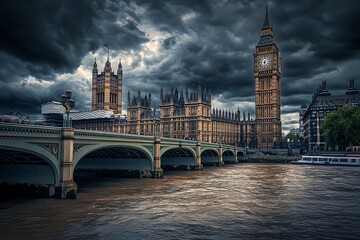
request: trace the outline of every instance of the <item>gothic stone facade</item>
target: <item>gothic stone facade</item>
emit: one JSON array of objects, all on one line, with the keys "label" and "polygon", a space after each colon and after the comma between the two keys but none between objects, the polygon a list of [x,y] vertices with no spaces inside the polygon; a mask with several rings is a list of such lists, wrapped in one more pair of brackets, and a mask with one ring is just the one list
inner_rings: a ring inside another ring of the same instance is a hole
[{"label": "gothic stone facade", "polygon": [[280,106],[280,89],[281,67],[281,63],[282,59],[280,51],[274,40],[273,33],[268,17],[268,8],[266,8],[266,14],[264,23],[261,29],[260,40],[256,47],[254,55],[254,66],[255,88],[255,95],[256,121],[257,143],[259,148],[278,148],[281,141],[281,129]]},{"label": "gothic stone facade", "polygon": [[98,72],[96,60],[93,66],[92,79],[92,110],[106,109],[107,110],[113,110],[115,114],[121,114],[122,108],[122,82],[123,72],[121,63],[121,59],[119,62],[116,76],[112,70],[111,65],[108,58],[103,71],[99,75]]},{"label": "gothic stone facade", "polygon": [[158,111],[151,108],[151,94],[146,95],[142,98],[140,90],[136,96],[131,97],[130,91],[128,95],[127,124],[127,133],[145,135],[155,135],[155,121],[160,119],[160,125],[159,130],[160,136],[173,138],[199,140],[209,142],[220,142],[230,144],[237,144],[243,146],[256,147],[255,121],[251,119],[249,113],[246,120],[244,112],[242,121],[239,109],[235,112],[216,109],[212,109],[211,100],[211,92],[209,88],[199,86],[196,91],[190,93],[187,88],[185,92],[172,88],[169,93],[165,94],[162,87],[160,91],[160,107]]}]

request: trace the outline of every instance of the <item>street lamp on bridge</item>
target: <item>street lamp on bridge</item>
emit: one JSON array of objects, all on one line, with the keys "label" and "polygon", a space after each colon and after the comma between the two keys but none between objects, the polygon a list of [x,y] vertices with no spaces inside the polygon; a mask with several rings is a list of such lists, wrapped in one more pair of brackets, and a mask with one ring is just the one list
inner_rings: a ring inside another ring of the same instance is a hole
[{"label": "street lamp on bridge", "polygon": [[72,126],[71,119],[70,121],[69,114],[72,108],[74,108],[75,104],[75,102],[72,98],[72,91],[70,90],[66,90],[64,94],[61,95],[61,102],[65,108],[67,116],[65,121],[64,119],[63,127],[67,128],[71,128]]}]

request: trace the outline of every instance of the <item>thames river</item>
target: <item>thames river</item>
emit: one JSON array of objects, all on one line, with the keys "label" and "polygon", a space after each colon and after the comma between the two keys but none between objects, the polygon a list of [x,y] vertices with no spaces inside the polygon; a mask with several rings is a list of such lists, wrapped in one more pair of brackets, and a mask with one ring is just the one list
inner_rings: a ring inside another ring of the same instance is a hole
[{"label": "thames river", "polygon": [[164,179],[99,179],[79,184],[78,200],[38,199],[3,199],[0,203],[0,239],[7,239],[178,239],[360,239],[360,168],[294,165],[288,164],[238,164],[221,167],[208,167],[203,171],[179,171],[165,172]]}]

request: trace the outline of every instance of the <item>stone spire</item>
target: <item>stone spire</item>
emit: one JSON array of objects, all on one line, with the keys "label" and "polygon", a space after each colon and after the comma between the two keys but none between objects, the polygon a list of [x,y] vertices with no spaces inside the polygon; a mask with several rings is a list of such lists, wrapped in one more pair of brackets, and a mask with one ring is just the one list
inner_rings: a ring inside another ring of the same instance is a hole
[{"label": "stone spire", "polygon": [[119,59],[118,70],[117,71],[118,75],[121,75],[122,77],[123,72],[122,68],[121,59]]},{"label": "stone spire", "polygon": [[95,61],[93,65],[93,74],[97,74],[98,72],[96,59],[95,57]]},{"label": "stone spire", "polygon": [[197,100],[200,101],[202,101],[201,96],[202,98],[202,91],[200,81],[199,81],[197,94],[198,98]]},{"label": "stone spire", "polygon": [[128,107],[131,107],[131,102],[130,91],[128,91]]},{"label": "stone spire", "polygon": [[164,99],[163,89],[161,85],[160,94],[160,102],[163,103]]},{"label": "stone spire", "polygon": [[266,10],[265,19],[263,25],[261,29],[271,28],[270,21],[269,23],[268,10],[268,5],[266,2]]}]

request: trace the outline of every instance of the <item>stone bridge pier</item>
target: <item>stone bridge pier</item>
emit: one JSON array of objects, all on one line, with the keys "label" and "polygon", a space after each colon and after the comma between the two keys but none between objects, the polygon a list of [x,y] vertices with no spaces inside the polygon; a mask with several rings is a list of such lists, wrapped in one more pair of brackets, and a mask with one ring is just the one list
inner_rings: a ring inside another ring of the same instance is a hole
[{"label": "stone bridge pier", "polygon": [[156,136],[154,140],[154,168],[152,172],[152,178],[163,178],[163,170],[161,167],[161,161],[160,150],[160,146],[161,142],[160,137]]},{"label": "stone bridge pier", "polygon": [[75,141],[74,134],[74,130],[70,128],[61,128],[61,136],[60,159],[60,177],[59,182],[55,188],[55,198],[63,198],[72,199],[76,198],[77,190],[77,184],[74,182],[73,177],[74,170],[73,159],[74,139]]}]

